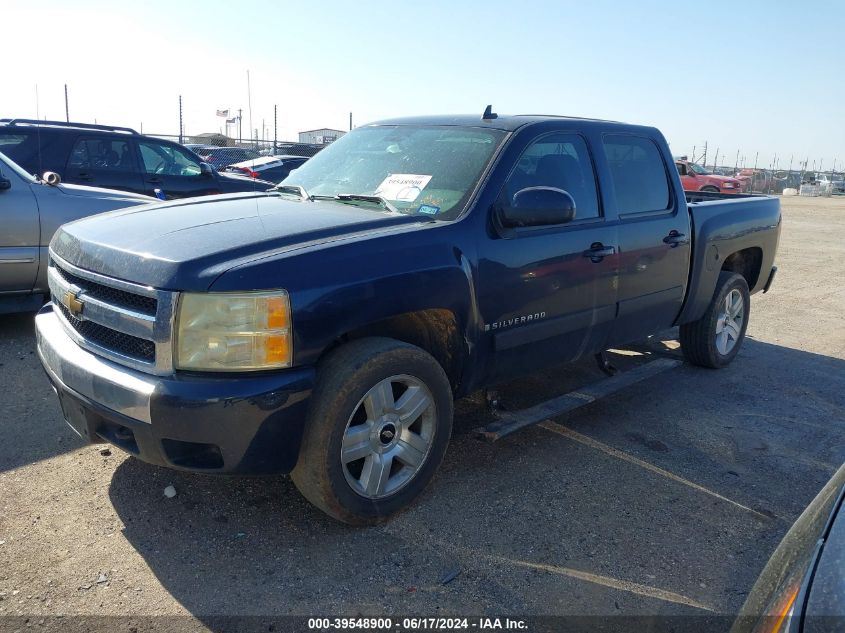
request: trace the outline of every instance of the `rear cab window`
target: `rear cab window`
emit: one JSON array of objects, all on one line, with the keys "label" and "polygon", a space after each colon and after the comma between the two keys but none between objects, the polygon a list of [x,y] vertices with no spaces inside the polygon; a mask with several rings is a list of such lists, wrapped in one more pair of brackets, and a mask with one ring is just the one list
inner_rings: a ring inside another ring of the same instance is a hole
[{"label": "rear cab window", "polygon": [[653,140],[644,136],[621,134],[606,134],[603,138],[603,145],[609,168],[616,199],[617,209],[620,216],[649,213],[669,212],[673,208],[668,175],[660,150]]}]

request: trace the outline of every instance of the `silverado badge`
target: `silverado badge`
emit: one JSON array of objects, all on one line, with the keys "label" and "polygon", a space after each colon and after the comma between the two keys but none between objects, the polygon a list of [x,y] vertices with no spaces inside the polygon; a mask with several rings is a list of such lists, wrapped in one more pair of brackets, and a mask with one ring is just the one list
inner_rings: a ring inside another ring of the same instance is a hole
[{"label": "silverado badge", "polygon": [[84,304],[77,294],[70,290],[67,290],[62,299],[63,304],[70,312],[75,317],[79,317],[83,310]]}]

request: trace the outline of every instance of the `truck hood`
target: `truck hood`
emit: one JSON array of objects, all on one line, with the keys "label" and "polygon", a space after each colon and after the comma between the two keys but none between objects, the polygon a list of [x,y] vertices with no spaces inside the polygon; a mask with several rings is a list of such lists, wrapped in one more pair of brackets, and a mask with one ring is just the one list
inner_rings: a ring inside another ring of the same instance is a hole
[{"label": "truck hood", "polygon": [[66,224],[56,234],[51,242],[51,250],[63,259],[79,267],[113,277],[162,289],[204,291],[221,274],[233,267],[266,256],[320,245],[349,238],[360,238],[432,222],[431,218],[390,213],[377,208],[359,207],[332,201],[299,201],[273,193],[243,193],[181,200],[126,209]]},{"label": "truck hood", "polygon": [[739,182],[740,180],[739,178],[719,175],[715,174],[711,174],[704,177],[714,181],[719,182]]}]

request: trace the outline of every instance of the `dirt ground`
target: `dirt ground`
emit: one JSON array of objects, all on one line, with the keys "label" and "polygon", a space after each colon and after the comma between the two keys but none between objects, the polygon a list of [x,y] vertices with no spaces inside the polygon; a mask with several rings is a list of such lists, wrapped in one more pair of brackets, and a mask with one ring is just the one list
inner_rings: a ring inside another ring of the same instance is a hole
[{"label": "dirt ground", "polygon": [[[783,229],[777,263],[780,269],[771,293],[753,297],[748,339],[733,365],[715,372],[683,365],[542,426],[529,428],[492,445],[478,440],[471,431],[489,419],[478,397],[457,404],[454,438],[440,474],[415,506],[382,526],[358,530],[334,522],[306,503],[286,477],[244,478],[188,475],[146,465],[114,449],[105,457],[98,446],[84,446],[62,420],[58,404],[35,355],[32,315],[0,316],[0,628],[14,616],[29,616],[28,626],[54,615],[73,616],[194,616],[174,624],[229,631],[216,616],[349,615],[682,615],[735,614],[779,539],[845,458],[845,199],[783,198]],[[585,362],[511,384],[501,394],[509,406],[523,406],[601,378],[593,363]],[[626,366],[649,360],[647,353],[616,359]],[[173,499],[162,494],[169,484],[178,492]]]}]

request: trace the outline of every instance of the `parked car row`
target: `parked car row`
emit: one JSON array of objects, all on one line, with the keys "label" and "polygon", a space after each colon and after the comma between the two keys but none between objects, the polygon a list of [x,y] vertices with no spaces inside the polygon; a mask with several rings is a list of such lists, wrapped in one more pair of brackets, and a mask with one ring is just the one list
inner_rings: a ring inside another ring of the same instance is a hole
[{"label": "parked car row", "polygon": [[675,162],[685,191],[733,193],[745,192],[781,193],[787,188],[798,188],[803,184],[813,184],[820,185],[822,194],[845,194],[845,178],[839,173],[822,173],[786,170],[773,171],[760,168],[744,168],[737,170],[725,167],[716,167],[711,171],[683,157],[676,157]]},{"label": "parked car row", "polygon": [[174,142],[143,135],[130,128],[101,125],[20,119],[0,119],[0,150],[27,173],[39,175],[49,171],[57,173],[65,183],[102,187],[169,199],[221,193],[253,192],[272,187],[275,183],[250,178],[233,173],[219,173],[213,165],[198,158],[197,154]]}]

